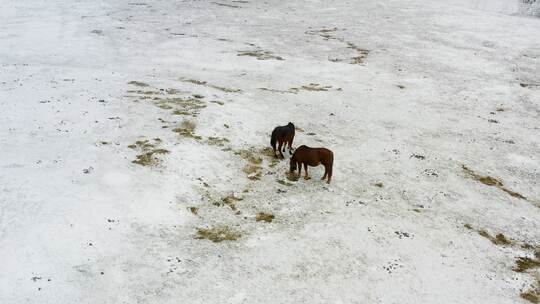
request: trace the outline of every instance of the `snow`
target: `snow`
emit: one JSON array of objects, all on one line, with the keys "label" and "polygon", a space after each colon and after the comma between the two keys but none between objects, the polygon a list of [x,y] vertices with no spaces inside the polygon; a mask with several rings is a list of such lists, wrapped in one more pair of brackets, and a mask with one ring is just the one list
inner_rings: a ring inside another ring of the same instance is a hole
[{"label": "snow", "polygon": [[473,9],[500,13],[507,14],[517,15],[534,16],[540,17],[540,2],[533,0],[520,0],[516,1],[494,0],[477,0],[473,1],[459,0],[449,0],[444,3]]},{"label": "snow", "polygon": [[[513,270],[516,257],[533,255],[524,245],[540,246],[540,103],[540,19],[524,14],[518,1],[272,1],[51,1],[23,0],[5,2],[0,13],[0,292],[0,303],[529,303],[520,297],[540,275],[537,268],[521,274]],[[262,149],[268,147],[271,129],[291,121],[298,127],[294,145],[324,146],[335,152],[334,174],[330,186],[319,180],[324,168],[310,168],[311,180],[287,181],[288,160],[274,162]],[[242,234],[238,240],[216,243],[196,238],[198,229],[224,226]],[[190,99],[196,93],[205,108],[188,110],[190,115],[172,115],[178,104],[167,110],[160,102],[169,97]],[[147,139],[154,149],[167,149],[170,153],[157,155],[153,167],[132,163],[143,151],[128,146]],[[479,174],[492,176],[526,200],[475,180],[463,165]],[[259,179],[251,180],[243,170],[250,163],[248,150],[262,160]],[[172,132],[186,120],[192,121],[199,140]],[[502,233],[512,244],[498,246],[478,233],[482,229],[493,235]],[[258,211],[276,215],[271,224],[254,220]],[[221,200],[229,195],[236,197],[235,210]],[[301,88],[313,83],[329,87],[320,91]],[[370,51],[360,64],[351,64],[365,49]],[[239,55],[244,50],[262,58]],[[227,138],[218,144],[209,137]],[[132,80],[150,85],[137,86]]]}]

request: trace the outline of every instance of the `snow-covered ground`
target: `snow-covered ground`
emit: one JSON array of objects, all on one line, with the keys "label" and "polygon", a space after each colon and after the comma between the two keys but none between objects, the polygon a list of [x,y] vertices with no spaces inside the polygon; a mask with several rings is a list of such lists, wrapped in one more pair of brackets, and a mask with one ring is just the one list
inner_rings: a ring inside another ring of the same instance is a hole
[{"label": "snow-covered ground", "polygon": [[[519,5],[503,6],[502,1],[341,1],[173,1],[167,0],[71,1],[5,0],[0,15],[0,303],[528,303],[534,301],[535,288],[540,289],[540,269],[533,267],[518,271],[516,262],[540,249],[540,19],[518,14]],[[294,145],[323,146],[335,151],[334,176],[330,186],[319,180],[324,168],[311,168],[312,180],[288,180],[288,160],[276,162],[268,153],[270,131],[291,121],[298,127]],[[211,241],[203,237],[219,229],[223,236],[236,240]],[[275,216],[271,222],[256,220],[260,212]]]}]

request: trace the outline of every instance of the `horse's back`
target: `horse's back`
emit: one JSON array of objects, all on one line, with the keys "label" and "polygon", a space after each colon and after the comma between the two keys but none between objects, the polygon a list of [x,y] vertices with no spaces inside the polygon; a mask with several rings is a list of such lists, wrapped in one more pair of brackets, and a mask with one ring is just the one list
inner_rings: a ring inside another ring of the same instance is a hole
[{"label": "horse's back", "polygon": [[309,150],[310,148],[305,145],[301,145],[296,148],[293,154],[293,158],[299,159],[300,160],[305,158],[308,153],[309,155]]},{"label": "horse's back", "polygon": [[323,154],[321,155],[326,155],[333,156],[333,152],[330,150],[326,148],[317,148],[319,153]]},{"label": "horse's back", "polygon": [[282,137],[286,136],[289,132],[287,126],[279,126],[275,128],[273,132],[275,132],[277,136]]},{"label": "horse's back", "polygon": [[293,153],[295,154],[299,157],[303,158],[308,157],[312,159],[314,158],[318,158],[319,160],[332,161],[333,161],[333,153],[331,150],[324,148],[315,148],[309,147],[305,145],[300,145],[302,146],[297,147],[295,152]]},{"label": "horse's back", "polygon": [[298,147],[297,150],[305,150],[310,152],[314,152],[318,153],[322,155],[333,155],[333,152],[330,150],[329,149],[320,147],[321,148],[315,148],[309,147],[305,145],[302,145]]},{"label": "horse's back", "polygon": [[329,163],[333,163],[333,153],[331,150],[324,148],[317,148],[317,152],[321,160]]}]

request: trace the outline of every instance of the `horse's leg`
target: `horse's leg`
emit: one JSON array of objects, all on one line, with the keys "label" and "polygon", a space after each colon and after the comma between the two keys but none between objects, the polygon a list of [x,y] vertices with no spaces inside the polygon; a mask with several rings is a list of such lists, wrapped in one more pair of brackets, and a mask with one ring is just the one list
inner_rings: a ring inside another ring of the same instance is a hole
[{"label": "horse's leg", "polygon": [[284,158],[284,156],[282,152],[281,152],[283,144],[283,141],[280,140],[279,143],[278,150],[281,157]]},{"label": "horse's leg", "polygon": [[331,164],[328,169],[327,180],[327,184],[329,184],[331,180],[332,174],[332,164]]},{"label": "horse's leg", "polygon": [[292,154],[292,149],[293,151],[292,146],[293,138],[291,138],[288,142],[289,153]]},{"label": "horse's leg", "polygon": [[299,178],[301,176],[301,172],[302,164],[301,162],[297,162],[296,164],[298,168],[298,174]]},{"label": "horse's leg", "polygon": [[323,177],[320,179],[323,180],[327,177],[328,171],[328,169],[325,165],[325,171]]},{"label": "horse's leg", "polygon": [[308,172],[308,167],[307,163],[304,163],[305,177],[306,180],[309,179]]}]

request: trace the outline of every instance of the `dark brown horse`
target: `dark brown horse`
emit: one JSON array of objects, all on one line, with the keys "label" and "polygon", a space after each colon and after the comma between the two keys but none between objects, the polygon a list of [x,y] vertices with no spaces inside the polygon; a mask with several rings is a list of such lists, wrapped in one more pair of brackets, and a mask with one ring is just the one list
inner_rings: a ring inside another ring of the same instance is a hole
[{"label": "dark brown horse", "polygon": [[282,151],[282,147],[284,152],[288,143],[289,152],[292,153],[292,144],[294,139],[295,133],[295,126],[290,122],[285,126],[279,126],[274,129],[271,135],[271,142],[270,142],[274,152],[275,157],[276,155],[276,141],[278,144],[278,150],[281,157],[284,158]]},{"label": "dark brown horse", "polygon": [[332,175],[333,159],[333,152],[325,148],[313,148],[302,145],[296,149],[290,160],[290,169],[291,173],[295,171],[298,166],[298,175],[301,176],[301,167],[303,164],[305,171],[305,179],[309,179],[308,172],[308,166],[314,167],[322,164],[325,168],[325,172],[321,180],[327,179],[327,183],[330,183]]}]

